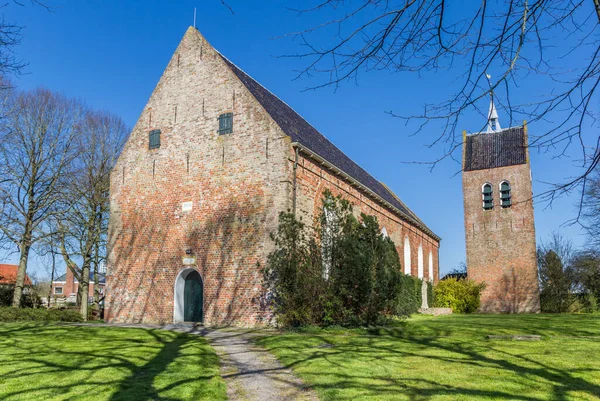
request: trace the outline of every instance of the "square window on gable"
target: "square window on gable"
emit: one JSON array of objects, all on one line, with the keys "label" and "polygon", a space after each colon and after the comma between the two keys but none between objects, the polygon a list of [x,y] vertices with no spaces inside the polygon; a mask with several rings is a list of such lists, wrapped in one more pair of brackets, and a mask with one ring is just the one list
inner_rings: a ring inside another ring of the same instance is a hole
[{"label": "square window on gable", "polygon": [[220,134],[229,134],[233,132],[233,113],[225,113],[220,115],[218,119],[219,123],[219,127],[218,132]]},{"label": "square window on gable", "polygon": [[157,129],[149,132],[149,149],[155,149],[159,148],[161,144],[160,139],[161,130]]}]

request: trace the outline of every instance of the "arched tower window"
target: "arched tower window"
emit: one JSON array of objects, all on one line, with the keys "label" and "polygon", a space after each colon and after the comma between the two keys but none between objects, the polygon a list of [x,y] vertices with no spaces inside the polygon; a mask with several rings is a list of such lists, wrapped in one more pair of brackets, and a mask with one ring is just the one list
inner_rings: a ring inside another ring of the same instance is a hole
[{"label": "arched tower window", "polygon": [[420,244],[418,250],[418,278],[423,279],[424,275],[424,268],[423,251],[422,244]]},{"label": "arched tower window", "polygon": [[385,238],[389,237],[388,236],[388,235],[387,231],[385,227],[383,227],[381,231],[382,236]]},{"label": "arched tower window", "polygon": [[409,236],[405,237],[404,246],[404,270],[405,274],[410,275],[411,273],[411,259],[410,242],[408,237]]},{"label": "arched tower window", "polygon": [[482,186],[482,190],[483,208],[485,210],[489,210],[493,209],[493,189],[491,184],[490,183],[486,183]]},{"label": "arched tower window", "polygon": [[511,190],[510,183],[507,181],[502,181],[500,184],[500,197],[501,205],[504,209],[505,208],[511,207],[512,203],[511,198]]}]

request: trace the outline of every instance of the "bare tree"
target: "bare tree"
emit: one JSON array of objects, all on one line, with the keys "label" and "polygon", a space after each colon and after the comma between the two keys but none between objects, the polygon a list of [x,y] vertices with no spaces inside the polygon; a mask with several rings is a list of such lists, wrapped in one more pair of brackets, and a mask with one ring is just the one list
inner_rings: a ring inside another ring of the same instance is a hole
[{"label": "bare tree", "polygon": [[[91,269],[93,269],[97,289],[99,264],[104,261],[109,208],[109,174],[125,141],[128,130],[120,118],[107,113],[95,112],[88,112],[81,126],[81,134],[75,141],[78,151],[78,156],[74,162],[74,172],[69,181],[67,195],[64,202],[68,204],[67,211],[56,220],[59,230],[60,251],[68,268],[72,271],[79,284],[78,298],[83,318],[87,320],[90,276]],[[97,293],[94,299],[99,300]]]},{"label": "bare tree", "polygon": [[[5,20],[3,10],[10,6],[24,7],[25,3],[20,1],[15,1],[3,3],[0,7],[0,76],[6,76],[20,73],[27,64],[18,57],[13,49],[20,44],[22,36],[23,27],[16,23]],[[50,11],[50,8],[41,1],[31,0],[30,4],[40,6]],[[8,88],[9,81],[3,80],[0,84],[0,88]]]},{"label": "bare tree", "polygon": [[45,225],[50,217],[58,215],[62,212],[57,207],[60,203],[65,182],[69,175],[69,169],[75,154],[74,140],[78,134],[81,108],[77,102],[43,89],[37,89],[30,92],[14,93],[7,102],[8,106],[6,118],[2,122],[0,137],[0,230],[4,236],[4,245],[16,245],[20,254],[15,290],[12,305],[18,307],[20,305],[26,270],[30,252],[33,246],[48,235]]},{"label": "bare tree", "polygon": [[[296,57],[306,60],[305,66],[298,74],[298,78],[318,75],[326,78],[308,89],[332,86],[336,88],[345,81],[356,81],[361,73],[379,70],[414,73],[420,77],[441,70],[456,71],[456,81],[448,83],[455,93],[441,103],[424,106],[422,113],[407,115],[389,112],[393,116],[413,124],[417,133],[436,132],[428,140],[428,146],[441,148],[441,155],[428,163],[432,168],[447,158],[455,159],[462,146],[461,117],[474,112],[483,116],[481,130],[487,117],[487,98],[492,94],[497,105],[504,109],[512,126],[523,122],[552,121],[553,125],[548,131],[530,134],[530,146],[559,156],[564,155],[571,144],[576,143],[581,174],[553,184],[541,197],[550,202],[558,195],[580,188],[585,184],[590,173],[600,162],[600,138],[594,113],[600,79],[600,2],[596,0],[510,0],[493,2],[482,0],[478,3],[451,2],[444,0],[323,0],[313,7],[297,11],[301,14],[326,14],[324,22],[299,32],[287,34],[300,42],[303,51],[283,57]],[[544,96],[523,104],[512,104],[510,95],[524,80],[534,76],[539,79],[542,88],[547,88]],[[572,58],[582,60],[580,65],[573,65]],[[591,134],[591,140],[587,140],[586,130]],[[493,74],[495,79],[489,80],[488,73]]]},{"label": "bare tree", "polygon": [[566,238],[558,232],[552,232],[548,241],[541,241],[538,247],[538,254],[544,254],[550,251],[554,252],[560,260],[565,269],[569,269],[571,267],[573,260],[576,255],[576,252],[570,239]]},{"label": "bare tree", "polygon": [[541,242],[537,249],[538,269],[540,284],[540,299],[542,311],[558,313],[566,312],[574,299],[573,293],[576,289],[576,284],[573,266],[573,261],[576,255],[571,241],[563,236],[559,233],[553,232],[550,237],[550,240],[546,242]]},{"label": "bare tree", "polygon": [[600,165],[587,182],[583,192],[583,210],[582,214],[584,218],[584,226],[588,232],[591,245],[600,251]]}]

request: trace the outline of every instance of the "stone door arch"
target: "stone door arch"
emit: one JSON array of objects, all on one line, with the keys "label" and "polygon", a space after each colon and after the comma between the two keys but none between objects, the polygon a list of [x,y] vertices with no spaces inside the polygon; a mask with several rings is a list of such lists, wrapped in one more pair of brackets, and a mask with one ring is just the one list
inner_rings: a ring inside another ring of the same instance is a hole
[{"label": "stone door arch", "polygon": [[175,279],[174,292],[174,310],[173,321],[177,323],[186,321],[195,322],[202,322],[203,318],[204,292],[202,276],[194,268],[188,268],[182,270]]}]

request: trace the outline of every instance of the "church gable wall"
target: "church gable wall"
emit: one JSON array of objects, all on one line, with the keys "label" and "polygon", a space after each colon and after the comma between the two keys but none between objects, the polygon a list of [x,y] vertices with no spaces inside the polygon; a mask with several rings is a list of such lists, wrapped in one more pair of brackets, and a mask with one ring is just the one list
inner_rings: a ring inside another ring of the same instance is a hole
[{"label": "church gable wall", "polygon": [[[262,290],[260,283],[265,257],[273,247],[268,234],[276,228],[278,211],[289,209],[290,166],[286,161],[290,146],[289,140],[224,63],[218,54],[195,29],[190,28],[174,54],[133,130],[111,175],[111,218],[109,232],[109,256],[107,276],[107,316],[109,321],[163,323],[173,321],[175,277],[185,268],[193,267],[201,274],[204,285],[204,321],[210,324],[232,323],[250,325],[257,324],[266,315],[259,309]],[[218,135],[219,115],[233,112],[233,133]],[[149,132],[160,128],[160,148],[149,150]]]}]

